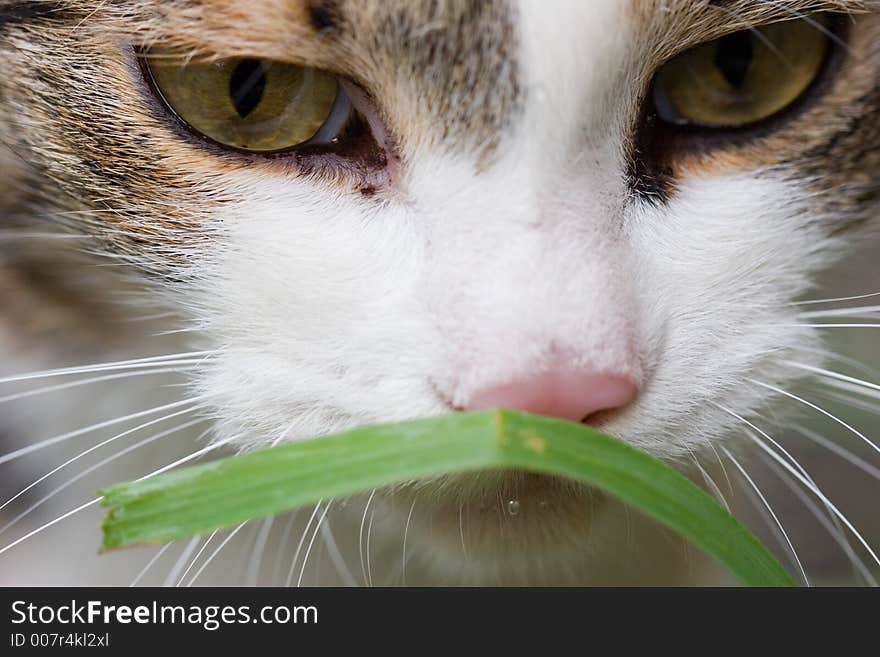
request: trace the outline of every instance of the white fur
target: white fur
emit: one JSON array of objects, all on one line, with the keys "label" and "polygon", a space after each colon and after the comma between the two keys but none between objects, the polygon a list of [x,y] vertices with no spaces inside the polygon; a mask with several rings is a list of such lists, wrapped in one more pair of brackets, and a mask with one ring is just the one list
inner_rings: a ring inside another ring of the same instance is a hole
[{"label": "white fur", "polygon": [[[623,106],[631,100],[618,89],[630,72],[611,63],[627,59],[620,2],[591,3],[589,20],[559,11],[528,14],[523,58],[530,91],[524,113],[507,134],[489,168],[477,175],[477,161],[439,152],[412,152],[399,200],[376,202],[311,181],[260,170],[237,174],[228,183],[243,201],[223,213],[216,231],[219,247],[194,259],[194,273],[203,284],[198,309],[202,327],[222,351],[200,385],[216,399],[222,437],[236,435],[249,445],[322,433],[356,424],[440,413],[465,403],[475,389],[543,368],[550,353],[565,353],[575,362],[633,377],[643,385],[638,401],[604,428],[660,455],[675,456],[722,436],[732,423],[713,403],[747,414],[766,403],[767,392],[745,382],[748,377],[787,384],[773,364],[780,353],[811,344],[809,329],[792,327],[794,310],[784,304],[805,289],[829,245],[809,220],[809,193],[769,171],[688,178],[665,208],[631,200],[625,183]],[[536,37],[549,31],[570,35],[548,42]],[[583,51],[572,58],[572,42]],[[570,11],[587,11],[575,2]]]}]

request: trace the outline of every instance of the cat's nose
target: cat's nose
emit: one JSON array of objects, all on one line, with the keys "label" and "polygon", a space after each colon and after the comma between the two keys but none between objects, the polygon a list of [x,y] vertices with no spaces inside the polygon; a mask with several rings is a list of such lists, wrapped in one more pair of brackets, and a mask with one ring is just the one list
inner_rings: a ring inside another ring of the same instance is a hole
[{"label": "cat's nose", "polygon": [[579,422],[600,411],[617,409],[632,403],[638,392],[638,387],[629,378],[614,374],[598,373],[589,369],[553,370],[532,374],[509,382],[493,385],[477,390],[466,405],[465,410],[476,410],[500,407]]}]

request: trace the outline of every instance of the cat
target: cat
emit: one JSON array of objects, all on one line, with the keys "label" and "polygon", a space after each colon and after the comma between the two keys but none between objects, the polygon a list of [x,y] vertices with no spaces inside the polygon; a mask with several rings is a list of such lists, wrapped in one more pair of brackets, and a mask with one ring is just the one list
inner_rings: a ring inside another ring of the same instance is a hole
[{"label": "cat", "polygon": [[[766,414],[795,406],[791,386],[827,367],[820,312],[806,320],[800,301],[813,290],[818,276],[876,232],[880,183],[880,3],[854,0],[598,0],[591,2],[379,0],[4,0],[0,2],[0,140],[3,144],[0,346],[6,386],[31,384],[0,413],[7,477],[6,521],[51,487],[36,477],[73,458],[66,472],[84,471],[83,449],[108,441],[109,461],[95,470],[102,484],[145,474],[165,464],[310,437],[358,425],[501,406],[588,423],[695,474],[691,454],[707,462],[760,447],[784,476],[800,476],[768,433]],[[252,541],[227,550],[249,562],[247,582],[301,582],[319,526],[338,573],[305,581],[374,584],[373,564],[387,562],[388,582],[492,584],[707,583],[725,579],[669,533],[594,490],[524,473],[480,473],[427,481],[369,495],[361,508],[329,501],[289,522],[254,523]],[[89,557],[73,576],[56,542],[84,543],[77,554],[96,550],[99,512],[84,479],[53,496],[52,525],[25,513],[0,556],[4,581],[123,582],[135,577],[145,555]],[[136,424],[146,450],[160,433],[177,457],[122,464],[115,436]],[[167,583],[193,582],[195,559],[227,544],[212,536],[179,547]],[[267,544],[293,565],[272,570],[260,562]],[[352,536],[336,541],[325,523],[332,503],[334,524]],[[39,568],[25,555],[43,544]]]}]

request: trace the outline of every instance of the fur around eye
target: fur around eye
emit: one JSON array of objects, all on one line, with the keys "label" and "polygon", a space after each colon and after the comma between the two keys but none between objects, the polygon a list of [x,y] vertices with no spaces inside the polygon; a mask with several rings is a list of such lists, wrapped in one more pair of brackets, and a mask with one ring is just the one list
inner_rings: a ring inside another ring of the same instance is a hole
[{"label": "fur around eye", "polygon": [[813,19],[792,20],[733,33],[691,49],[671,60],[658,71],[654,81],[652,102],[659,118],[669,124],[721,129],[748,126],[770,117],[786,109],[805,93],[820,74],[829,49],[829,38],[824,29],[829,21],[823,17],[817,22]]},{"label": "fur around eye", "polygon": [[265,60],[238,58],[207,62],[184,62],[167,58],[152,58],[146,56],[145,68],[157,93],[168,109],[194,131],[223,146],[254,153],[275,153],[306,145],[316,146],[338,143],[352,116],[352,104],[339,80],[333,75],[311,68]]}]

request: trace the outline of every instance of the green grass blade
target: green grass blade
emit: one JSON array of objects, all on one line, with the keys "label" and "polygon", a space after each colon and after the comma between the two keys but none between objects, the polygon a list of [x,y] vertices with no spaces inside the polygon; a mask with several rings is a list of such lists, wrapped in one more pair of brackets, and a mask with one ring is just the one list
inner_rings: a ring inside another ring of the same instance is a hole
[{"label": "green grass blade", "polygon": [[339,497],[415,479],[456,472],[508,468],[562,476],[596,486],[673,529],[722,563],[746,585],[791,586],[794,582],[777,560],[748,530],[700,488],[663,462],[585,425],[503,410],[441,416],[396,424],[365,427],[330,436],[286,444],[185,469],[137,482],[116,485],[100,492],[109,511],[103,525],[105,549],[146,542],[168,542],[282,512],[328,498]]}]

